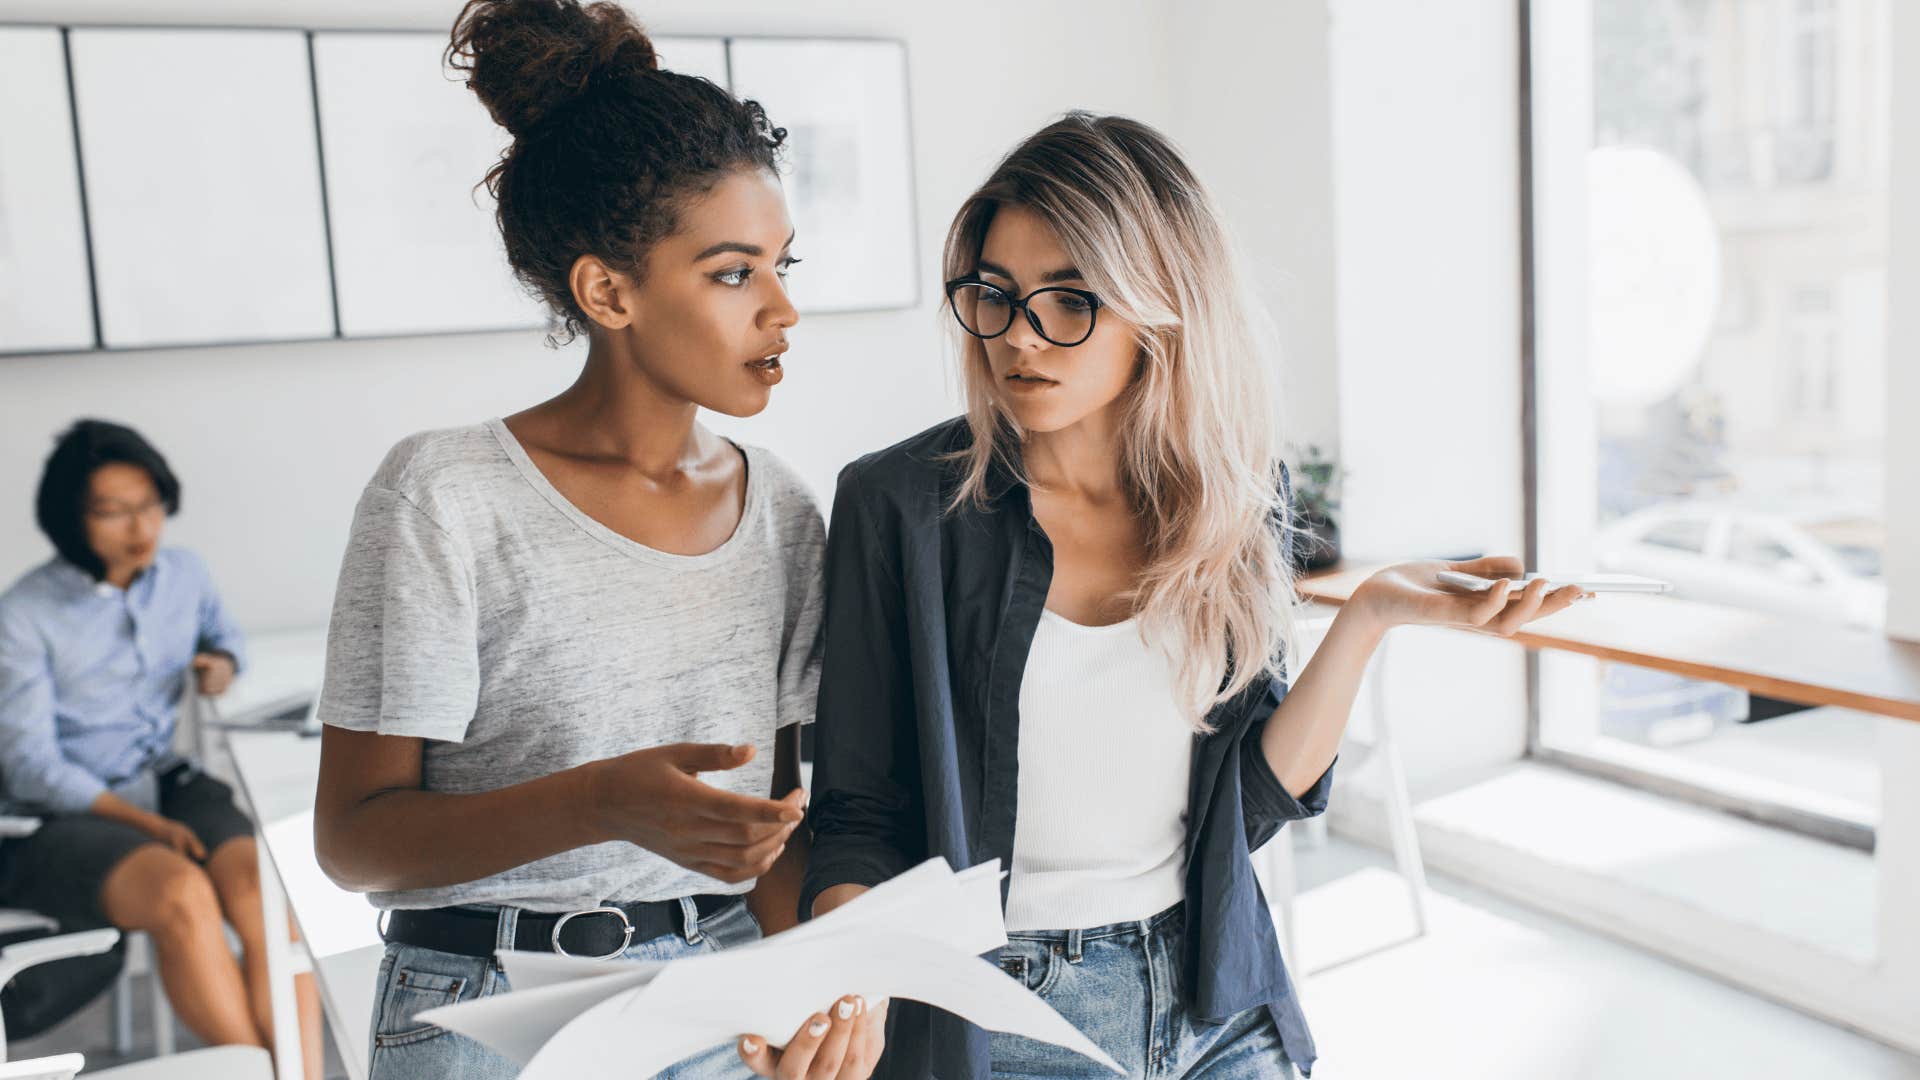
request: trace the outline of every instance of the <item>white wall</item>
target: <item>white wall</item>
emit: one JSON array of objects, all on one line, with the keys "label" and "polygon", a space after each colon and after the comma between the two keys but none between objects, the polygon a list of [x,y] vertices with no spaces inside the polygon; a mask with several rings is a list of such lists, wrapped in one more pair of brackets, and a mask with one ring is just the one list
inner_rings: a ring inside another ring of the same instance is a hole
[{"label": "white wall", "polygon": [[1285,3],[1250,4],[1235,0],[1191,0],[1168,8],[1168,34],[1173,69],[1171,132],[1220,206],[1278,335],[1280,416],[1286,441],[1298,445],[1316,444],[1331,453],[1338,449],[1340,419],[1336,376],[1335,255],[1329,18],[1328,0],[1291,0]]},{"label": "white wall", "polygon": [[[1169,8],[1174,132],[1221,203],[1282,334],[1284,420],[1291,440],[1337,446],[1349,469],[1343,532],[1350,556],[1383,560],[1472,551],[1519,553],[1523,537],[1519,434],[1517,64],[1514,7],[1508,0],[1432,4],[1411,0],[1307,0],[1263,5],[1201,0]],[[1524,666],[1516,647],[1455,634],[1404,630],[1395,633],[1390,694],[1407,730],[1399,734],[1415,786],[1432,790],[1520,757],[1525,750]]]},{"label": "white wall", "polygon": [[[1388,561],[1475,552],[1520,555],[1523,541],[1519,386],[1517,65],[1516,16],[1512,0],[1335,0],[1331,36],[1332,125],[1339,428],[1347,467],[1343,539],[1353,557]],[[1517,646],[1445,631],[1398,630],[1388,691],[1401,725],[1396,732],[1415,787],[1429,789],[1521,756],[1525,748],[1524,659]]]},{"label": "white wall", "polygon": [[[1888,634],[1920,643],[1920,425],[1913,422],[1920,404],[1920,317],[1912,303],[1893,302],[1892,297],[1913,297],[1920,288],[1920,202],[1913,193],[1920,190],[1920,65],[1891,64],[1891,149],[1889,190],[1898,194],[1892,198],[1888,282],[1886,432],[1889,612]],[[1890,720],[1881,722],[1882,812],[1876,857],[1880,874],[1882,978],[1877,987],[1908,1024],[1910,1046],[1920,1045],[1920,951],[1920,813],[1920,724]],[[1920,56],[1920,6],[1891,3],[1889,45],[1894,57]]]},{"label": "white wall", "polygon": [[[1898,193],[1891,200],[1887,311],[1885,424],[1887,547],[1886,569],[1890,598],[1887,625],[1889,635],[1920,643],[1920,425],[1914,422],[1920,408],[1920,313],[1910,299],[1920,293],[1920,200],[1914,197],[1920,183],[1920,66],[1888,63],[1891,85],[1890,192]],[[1896,58],[1920,55],[1920,10],[1905,3],[1890,5],[1889,47]]]},{"label": "white wall", "polygon": [[[326,620],[338,560],[359,488],[390,444],[411,430],[468,422],[532,405],[570,382],[583,353],[547,351],[532,333],[7,359],[0,362],[0,579],[10,579],[49,551],[31,521],[32,492],[52,434],[79,415],[126,421],[147,433],[173,461],[187,491],[169,539],[201,550],[243,623],[255,629],[318,625]],[[767,0],[663,0],[633,5],[652,32],[891,36],[908,42],[923,301],[916,310],[807,319],[794,332],[788,375],[767,414],[725,430],[776,449],[828,499],[839,465],[933,423],[954,411],[938,301],[938,248],[950,213],[1012,143],[1070,106],[1125,113],[1167,124],[1167,65],[1162,4],[1148,0],[1103,6],[1096,17],[1080,6],[981,0],[963,6],[856,0],[806,6]],[[163,5],[137,0],[18,0],[0,4],[0,20],[406,28],[445,32],[460,6],[455,0],[178,0]]]}]

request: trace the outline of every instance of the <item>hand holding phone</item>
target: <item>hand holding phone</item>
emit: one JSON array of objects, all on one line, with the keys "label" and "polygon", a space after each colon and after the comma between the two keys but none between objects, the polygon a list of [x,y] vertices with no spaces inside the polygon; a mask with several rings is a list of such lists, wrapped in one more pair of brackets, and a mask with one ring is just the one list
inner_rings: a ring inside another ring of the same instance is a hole
[{"label": "hand holding phone", "polygon": [[[1577,586],[1590,593],[1606,592],[1655,594],[1671,592],[1671,583],[1651,578],[1622,574],[1556,575],[1531,572],[1516,580],[1517,586],[1545,577],[1556,587],[1570,585]],[[1468,592],[1483,592],[1492,587],[1496,580],[1456,571],[1441,571],[1436,576],[1437,582]]]}]

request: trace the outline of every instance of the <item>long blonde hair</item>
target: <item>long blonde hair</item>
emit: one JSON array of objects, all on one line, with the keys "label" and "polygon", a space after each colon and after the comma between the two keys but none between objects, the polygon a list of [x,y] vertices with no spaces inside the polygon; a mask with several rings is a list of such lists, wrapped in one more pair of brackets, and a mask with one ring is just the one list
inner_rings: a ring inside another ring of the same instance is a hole
[{"label": "long blonde hair", "polygon": [[[1207,731],[1205,713],[1296,653],[1295,590],[1282,542],[1288,511],[1278,493],[1282,466],[1261,316],[1245,287],[1214,204],[1171,144],[1153,128],[1129,118],[1074,112],[1044,128],[1017,146],[962,205],[947,236],[943,267],[948,281],[974,272],[993,215],[1000,206],[1021,205],[1044,219],[1103,306],[1138,329],[1138,373],[1121,398],[1120,475],[1127,497],[1145,529],[1146,566],[1129,598],[1145,638],[1166,650],[1196,730]],[[972,443],[955,455],[965,473],[952,505],[986,503],[988,472],[995,461],[1028,483],[1019,448],[1026,433],[998,400],[984,342],[955,329]]]}]

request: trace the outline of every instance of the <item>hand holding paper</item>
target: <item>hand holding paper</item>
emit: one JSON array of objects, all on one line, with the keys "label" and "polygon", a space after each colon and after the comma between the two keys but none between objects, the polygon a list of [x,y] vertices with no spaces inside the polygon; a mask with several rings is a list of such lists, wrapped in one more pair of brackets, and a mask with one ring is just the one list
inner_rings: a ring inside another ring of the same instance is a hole
[{"label": "hand holding paper", "polygon": [[522,1079],[649,1076],[704,1049],[732,1042],[743,1032],[782,1038],[810,1023],[821,1004],[856,994],[871,1004],[896,996],[929,1003],[984,1027],[1060,1045],[1121,1072],[1109,1056],[1038,997],[978,956],[1007,942],[999,906],[999,867],[989,863],[957,874],[936,858],[789,932],[725,952],[654,965],[607,963],[516,952],[501,953],[513,992],[424,1012],[420,1019],[472,1036],[525,1065]]},{"label": "hand holding paper", "polygon": [[853,995],[842,999],[825,1013],[814,1016],[778,1050],[763,1037],[751,1035],[741,1037],[738,1049],[742,1060],[759,1076],[773,1078],[783,1076],[819,1076],[834,1080],[868,1080],[885,1046],[886,1002],[869,1005],[864,997]]}]

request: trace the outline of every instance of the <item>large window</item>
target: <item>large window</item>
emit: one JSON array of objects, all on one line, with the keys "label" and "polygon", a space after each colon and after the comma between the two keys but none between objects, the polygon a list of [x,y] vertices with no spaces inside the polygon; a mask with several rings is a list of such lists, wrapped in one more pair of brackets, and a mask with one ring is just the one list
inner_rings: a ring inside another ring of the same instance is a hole
[{"label": "large window", "polygon": [[[1532,497],[1540,566],[1629,572],[1671,580],[1679,598],[1872,631],[1884,622],[1884,395],[1888,119],[1887,0],[1535,0],[1530,4],[1529,153],[1536,473]],[[1541,655],[1534,751],[1754,811],[1848,841],[1870,843],[1879,798],[1869,718],[1832,708],[1806,709],[1710,684],[1551,653]]]}]

